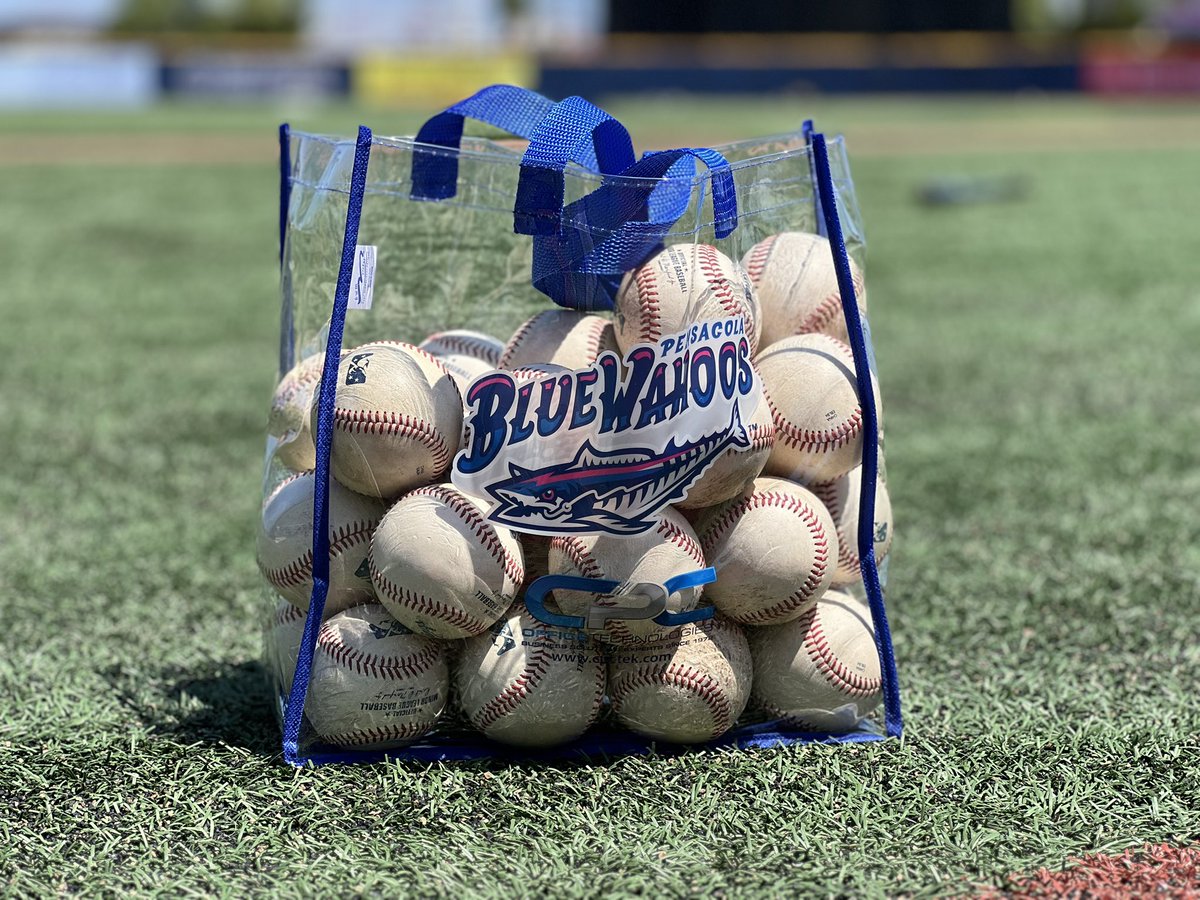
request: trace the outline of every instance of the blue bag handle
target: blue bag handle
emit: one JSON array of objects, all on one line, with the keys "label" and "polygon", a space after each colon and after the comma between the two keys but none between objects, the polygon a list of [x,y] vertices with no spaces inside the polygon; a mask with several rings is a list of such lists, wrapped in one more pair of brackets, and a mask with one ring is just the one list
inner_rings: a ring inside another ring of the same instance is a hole
[{"label": "blue bag handle", "polygon": [[736,192],[731,167],[723,155],[713,149],[685,148],[649,153],[595,191],[568,205],[562,212],[562,229],[557,235],[535,239],[533,251],[533,285],[562,306],[584,310],[611,310],[623,273],[637,266],[663,246],[664,238],[689,206],[696,163],[701,161],[709,170],[712,182],[715,236],[722,239],[736,228],[738,218]]},{"label": "blue bag handle", "polygon": [[528,138],[542,119],[552,110],[554,102],[534,91],[510,85],[499,84],[486,87],[427,120],[416,135],[412,169],[411,197],[418,200],[442,200],[455,196],[458,171],[458,153],[434,153],[423,149],[420,145],[431,145],[456,150],[460,147],[465,119],[470,118],[496,126],[518,136]]},{"label": "blue bag handle", "polygon": [[522,159],[514,215],[514,232],[524,234],[556,234],[563,204],[565,166],[572,161],[591,171],[603,173],[618,172],[635,163],[632,140],[623,125],[599,108],[580,97],[570,97],[558,104],[529,89],[508,85],[495,85],[484,88],[429,119],[417,133],[413,159],[411,197],[420,200],[442,200],[455,196],[458,171],[458,154],[428,152],[423,144],[456,150],[460,147],[465,120],[470,117],[531,141]]},{"label": "blue bag handle", "polygon": [[540,236],[556,235],[560,231],[564,199],[564,170],[568,162],[574,161],[601,174],[615,174],[633,165],[636,159],[631,138],[623,125],[600,108],[577,96],[571,96],[555,105],[537,126],[530,138],[530,143],[523,157],[514,212],[514,229],[516,233]]}]

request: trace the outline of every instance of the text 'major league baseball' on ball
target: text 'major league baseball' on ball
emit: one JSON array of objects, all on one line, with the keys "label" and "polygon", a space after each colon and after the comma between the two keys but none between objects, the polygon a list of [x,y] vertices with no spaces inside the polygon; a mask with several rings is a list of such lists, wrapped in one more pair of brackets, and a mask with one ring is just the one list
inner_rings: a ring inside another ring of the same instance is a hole
[{"label": "text 'major league baseball' on ball", "polygon": [[[330,464],[332,475],[345,486],[364,494],[391,499],[408,489],[442,480],[458,447],[462,426],[462,399],[453,377],[435,357],[408,343],[380,341],[362,345],[345,354],[339,363]],[[318,409],[314,404],[312,413],[314,426]]]},{"label": "text 'major league baseball' on ball", "polygon": [[316,732],[331,744],[362,749],[395,747],[416,740],[429,732],[442,714],[449,696],[448,644],[412,633],[390,617],[381,605],[370,603],[349,608],[325,621],[317,637],[309,692],[305,711]]}]

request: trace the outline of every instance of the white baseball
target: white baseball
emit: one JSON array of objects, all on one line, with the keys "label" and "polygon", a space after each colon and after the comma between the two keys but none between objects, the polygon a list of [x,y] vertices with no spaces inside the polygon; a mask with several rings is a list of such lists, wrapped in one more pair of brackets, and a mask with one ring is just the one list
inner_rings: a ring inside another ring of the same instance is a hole
[{"label": "white baseball", "polygon": [[305,712],[318,736],[331,744],[360,749],[385,749],[413,742],[432,729],[446,705],[449,692],[448,644],[413,634],[390,617],[382,606],[372,602],[345,610],[324,623],[318,635]]},{"label": "white baseball", "polygon": [[456,329],[432,334],[418,345],[420,349],[440,358],[455,356],[468,356],[487,363],[492,368],[496,368],[505,345],[496,338],[481,332],[464,329]]},{"label": "white baseball", "polygon": [[274,680],[275,687],[286,692],[290,690],[296,666],[306,618],[306,613],[288,601],[282,600],[276,604],[267,623],[265,637],[265,655]]},{"label": "white baseball", "polygon": [[495,370],[495,367],[484,361],[472,356],[464,355],[449,354],[438,357],[439,361],[454,380],[459,390],[461,396],[465,397],[471,383],[480,376]]},{"label": "white baseball", "polygon": [[499,360],[499,368],[511,370],[542,363],[560,365],[572,370],[585,368],[593,364],[603,351],[617,349],[612,322],[603,317],[565,309],[557,308],[542,311],[531,317],[514,332]]},{"label": "white baseball", "polygon": [[687,325],[700,321],[740,316],[744,320],[751,353],[755,352],[759,344],[759,305],[748,276],[737,264],[711,245],[685,243],[669,246],[623,277],[616,299],[615,336],[620,349],[626,353],[636,344],[657,342],[662,336],[682,331]]},{"label": "white baseball", "polygon": [[741,496],[715,509],[697,530],[707,560],[717,571],[717,581],[707,586],[706,595],[718,609],[739,623],[751,625],[777,624],[798,618],[828,589],[836,566],[838,547],[833,520],[820,500],[811,491],[783,479],[766,477],[755,479]]},{"label": "white baseball", "polygon": [[[862,465],[856,467],[840,479],[812,485],[812,489],[829,510],[837,531],[839,552],[831,587],[841,587],[860,582],[862,577],[861,562],[858,552],[858,535]],[[880,476],[876,482],[873,540],[876,563],[881,563],[890,550],[893,534],[892,509],[886,483]]]},{"label": "white baseball", "polygon": [[632,731],[653,739],[685,744],[704,742],[720,737],[733,726],[747,704],[752,685],[752,662],[747,640],[740,627],[719,615],[711,619],[684,626],[676,637],[661,643],[613,650],[609,670],[609,694],[617,720]]},{"label": "white baseball", "polygon": [[[773,415],[777,438],[765,469],[766,473],[786,477],[806,484],[838,478],[861,462],[864,429],[862,409],[857,389],[853,356],[848,345],[824,334],[807,334],[786,338],[766,348],[756,361]],[[878,386],[872,374],[872,383],[878,410]]]},{"label": "white baseball", "polygon": [[[548,562],[550,574],[565,574],[616,581],[626,586],[646,582],[660,585],[674,576],[704,568],[705,558],[691,526],[676,510],[666,508],[656,528],[634,536],[571,534],[556,536],[551,543]],[[607,643],[628,644],[652,642],[668,637],[679,629],[662,626],[649,619],[608,619],[596,636]],[[563,614],[587,617],[590,607],[608,608],[645,607],[646,601],[642,596],[632,596],[627,600],[620,596],[598,597],[592,593],[560,589],[553,592],[553,600]],[[690,587],[671,595],[666,610],[676,612],[694,610],[704,587]]]},{"label": "white baseball", "polygon": [[444,639],[461,638],[483,633],[508,610],[525,578],[523,555],[520,543],[513,532],[486,519],[487,504],[447,484],[423,487],[404,496],[384,515],[373,538],[370,559],[371,578],[378,599],[398,621],[417,633]]},{"label": "white baseball", "polygon": [[[302,611],[307,611],[313,586],[312,568],[313,510],[316,481],[312,472],[294,474],[279,484],[264,503],[257,530],[256,553],[258,565],[264,577],[278,593]],[[329,586],[324,610],[325,617],[374,596],[366,564],[372,534],[386,508],[380,500],[351,491],[331,479],[329,487]]]},{"label": "white baseball", "polygon": [[753,701],[768,715],[804,731],[838,733],[854,729],[881,701],[880,667],[869,606],[843,592],[830,591],[800,618],[787,623],[752,630],[749,636],[754,665]]},{"label": "white baseball", "polygon": [[[787,232],[769,237],[757,244],[744,256],[742,264],[756,290],[762,312],[762,343],[764,347],[794,334],[822,332],[847,342],[848,336],[830,243],[823,236],[797,232]],[[863,277],[857,265],[850,260],[856,303],[865,314],[866,304]]]},{"label": "white baseball", "polygon": [[737,496],[761,473],[768,460],[775,441],[775,429],[770,405],[761,393],[746,428],[750,443],[749,447],[742,449],[734,447],[725,450],[690,488],[685,499],[676,504],[680,509],[687,510],[712,506]]},{"label": "white baseball", "polygon": [[315,447],[310,425],[310,405],[320,383],[325,354],[316,354],[301,361],[282,377],[274,392],[268,417],[267,432],[277,442],[273,454],[284,465],[297,472],[315,468]]},{"label": "white baseball", "polygon": [[[346,354],[339,363],[330,469],[339,482],[363,494],[391,498],[411,488],[438,481],[446,472],[457,449],[462,427],[462,401],[455,381],[436,358],[410,344],[382,341],[358,346]],[[313,408],[314,425],[318,407]]]},{"label": "white baseball", "polygon": [[598,646],[584,631],[548,625],[532,617],[522,602],[518,602],[489,631],[465,640],[453,672],[460,708],[474,727],[493,740],[520,746],[549,746],[568,742],[580,736],[597,720],[606,686],[606,664]]}]

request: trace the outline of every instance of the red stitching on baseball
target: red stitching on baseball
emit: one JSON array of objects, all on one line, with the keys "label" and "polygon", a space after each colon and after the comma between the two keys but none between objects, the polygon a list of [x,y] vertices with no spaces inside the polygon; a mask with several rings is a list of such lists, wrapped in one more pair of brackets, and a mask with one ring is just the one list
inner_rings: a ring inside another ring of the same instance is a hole
[{"label": "red stitching on baseball", "polygon": [[785,419],[779,411],[764,384],[763,388],[764,396],[770,407],[776,436],[781,436],[789,446],[802,452],[826,452],[835,450],[852,442],[861,430],[862,420],[861,406],[855,408],[854,412],[843,422],[833,428],[820,431],[800,428]]},{"label": "red stitching on baseball", "polygon": [[440,472],[449,464],[449,450],[443,437],[432,424],[403,414],[377,410],[354,410],[334,408],[334,428],[351,433],[387,434],[415,439],[429,450],[433,458],[433,465]]},{"label": "red stitching on baseball", "polygon": [[664,669],[659,668],[651,670],[641,669],[620,679],[619,684],[614,686],[612,697],[615,711],[619,714],[631,691],[639,687],[657,688],[666,685],[678,687],[691,692],[705,703],[713,718],[712,737],[716,737],[728,730],[732,722],[732,712],[729,700],[718,681],[709,675],[692,668],[671,663]]},{"label": "red stitching on baseball", "polygon": [[755,344],[757,325],[753,320],[747,305],[736,296],[729,278],[723,270],[718,257],[718,251],[710,245],[699,245],[699,267],[707,282],[713,290],[722,308],[729,316],[742,318],[746,328],[746,334],[751,346]]},{"label": "red stitching on baseball", "polygon": [[526,664],[522,672],[514,679],[512,683],[479,710],[477,714],[471,717],[474,725],[481,731],[485,731],[501,718],[516,709],[538,684],[547,671],[549,665],[547,641],[534,645],[534,653],[526,655]]},{"label": "red stitching on baseball", "polygon": [[306,612],[288,602],[287,604],[275,610],[273,617],[273,626],[277,627],[294,623],[298,620],[302,620],[307,616]]},{"label": "red stitching on baseball", "polygon": [[588,364],[595,362],[601,352],[602,340],[605,331],[609,324],[607,321],[599,317],[588,317],[593,319],[588,335],[587,342]]},{"label": "red stitching on baseball", "polygon": [[756,245],[747,261],[746,269],[753,285],[757,287],[760,279],[765,269],[772,248],[779,235],[773,235]]},{"label": "red stitching on baseball", "polygon": [[[436,343],[445,347],[451,352],[475,357],[491,365],[496,366],[503,351],[480,339],[462,335],[443,333],[437,333],[428,337],[424,343]],[[423,348],[417,347],[425,352],[431,352]]]},{"label": "red stitching on baseball", "polygon": [[638,269],[635,276],[639,306],[639,321],[638,340],[642,342],[657,342],[661,336],[661,309],[658,296],[656,273],[651,265],[647,264]]},{"label": "red stitching on baseball", "polygon": [[300,393],[302,388],[308,387],[320,381],[323,373],[320,366],[316,367],[301,368],[299,372],[289,378],[285,378],[280,387],[287,386],[282,392],[278,392],[278,388],[272,404],[272,411],[280,411]]},{"label": "red stitching on baseball", "polygon": [[449,624],[464,631],[470,636],[481,633],[487,629],[491,623],[475,617],[459,608],[395,584],[377,567],[373,558],[368,561],[373,585],[395,603],[418,614]]},{"label": "red stitching on baseball", "polygon": [[513,356],[537,322],[554,311],[546,310],[529,318],[518,328],[501,354],[497,363],[497,368],[508,369]]},{"label": "red stitching on baseball", "polygon": [[747,624],[769,624],[780,616],[812,600],[821,584],[828,567],[829,557],[828,537],[816,511],[800,498],[776,491],[757,492],[725,510],[720,518],[713,522],[702,538],[705,554],[711,554],[714,546],[742,516],[751,510],[772,507],[785,509],[797,515],[813,536],[814,562],[804,582],[788,597],[765,609],[736,617],[737,621]]},{"label": "red stitching on baseball", "polygon": [[484,518],[473,504],[456,491],[439,485],[431,485],[411,492],[410,496],[429,496],[440,500],[459,516],[493,558],[500,562],[505,573],[516,585],[520,585],[525,579],[524,565],[514,557],[502,542],[494,524]]},{"label": "red stitching on baseball", "polygon": [[694,538],[679,527],[665,518],[661,518],[655,532],[664,537],[671,543],[682,548],[701,568],[706,567],[706,557],[700,545]]},{"label": "red stitching on baseball", "polygon": [[321,735],[324,739],[338,746],[358,746],[411,739],[427,733],[432,727],[434,723],[421,723],[398,723],[386,728],[361,729],[356,732],[332,735]]},{"label": "red stitching on baseball", "polygon": [[815,663],[826,679],[852,697],[870,696],[880,690],[881,678],[866,678],[854,672],[843,664],[830,648],[817,615],[819,607],[815,606],[798,619],[799,627],[807,631],[804,645],[811,660]]},{"label": "red stitching on baseball", "polygon": [[361,675],[380,678],[414,677],[426,672],[441,653],[441,645],[427,640],[421,640],[422,649],[408,656],[384,656],[367,653],[345,644],[327,622],[318,634],[317,646],[332,658],[338,665],[348,668]]},{"label": "red stitching on baseball", "polygon": [[[304,554],[287,565],[274,569],[264,569],[263,574],[274,586],[281,588],[293,587],[312,581],[312,551],[311,546]],[[340,554],[347,549],[361,543],[364,538],[369,541],[376,524],[365,521],[355,521],[342,526],[331,533],[329,551],[331,558]]]},{"label": "red stitching on baseball", "polygon": [[595,560],[588,552],[580,538],[567,535],[560,535],[552,539],[551,548],[563,553],[581,575],[588,578],[603,579],[604,575]]},{"label": "red stitching on baseball", "polygon": [[779,707],[765,703],[759,703],[760,707],[770,718],[778,720],[785,725],[805,732],[820,733],[828,731],[828,727],[822,727],[800,716],[791,713]]},{"label": "red stitching on baseball", "polygon": [[857,571],[861,569],[861,560],[857,552],[857,536],[852,540],[850,535],[846,534],[840,523],[840,517],[843,511],[843,506],[838,502],[837,481],[813,484],[810,489],[825,505],[834,519],[836,532],[839,539],[839,567]]}]

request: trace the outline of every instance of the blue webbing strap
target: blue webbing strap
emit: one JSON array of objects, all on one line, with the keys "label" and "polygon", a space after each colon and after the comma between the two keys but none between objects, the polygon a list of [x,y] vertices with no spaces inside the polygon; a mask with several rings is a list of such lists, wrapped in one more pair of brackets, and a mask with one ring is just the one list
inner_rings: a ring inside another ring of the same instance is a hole
[{"label": "blue webbing strap", "polygon": [[[815,132],[813,120],[807,118],[802,124],[802,134],[809,153],[810,170],[814,187],[817,183],[816,164],[813,155],[813,136]],[[828,237],[827,228],[824,218],[819,190],[814,189],[813,196],[813,208],[817,234],[824,237]]]},{"label": "blue webbing strap", "polygon": [[815,133],[811,139],[818,187],[856,370],[856,382],[864,419],[864,438],[859,512],[858,547],[864,584],[868,597],[875,629],[875,641],[881,665],[881,675],[887,735],[899,737],[903,730],[898,679],[880,579],[875,558],[873,533],[879,445],[878,416],[871,379],[871,369],[862,320],[854,290],[852,274],[838,215],[836,198],[824,134]]},{"label": "blue webbing strap", "polygon": [[[458,148],[461,142],[465,118],[470,118],[501,128],[511,134],[528,138],[554,107],[554,102],[531,90],[510,85],[494,85],[484,88],[428,120],[417,133],[413,156],[411,197],[420,200],[441,200],[455,196],[458,172]],[[447,148],[448,152],[431,152],[421,145],[432,145]],[[580,162],[584,165],[594,166],[595,158],[593,154]]]},{"label": "blue webbing strap", "polygon": [[530,143],[523,157],[514,211],[514,229],[516,233],[542,236],[557,235],[561,226],[564,197],[564,170],[568,162],[574,161],[601,173],[615,173],[626,169],[635,163],[633,143],[625,127],[602,110],[580,97],[572,96],[555,105],[530,136]]},{"label": "blue webbing strap", "polygon": [[584,310],[611,310],[622,275],[642,263],[662,246],[665,237],[690,205],[696,162],[703,162],[710,171],[716,237],[724,238],[736,228],[738,217],[736,191],[729,163],[720,153],[710,149],[685,148],[651,153],[604,183],[601,187],[567,206],[562,212],[562,233],[535,238],[533,253],[533,286],[563,306]]},{"label": "blue webbing strap", "polygon": [[285,760],[294,765],[302,765],[306,760],[299,752],[299,739],[316,638],[323,615],[329,580],[329,472],[334,407],[338,367],[370,157],[372,133],[369,128],[360,125],[355,150],[341,259],[328,335],[318,401],[312,555],[313,588],[285,714],[283,747]]},{"label": "blue webbing strap", "polygon": [[[279,127],[280,169],[279,238],[279,258],[282,278],[283,272],[288,211],[290,202],[291,182],[290,125],[283,122]],[[294,363],[294,332],[292,299],[289,292],[284,292],[282,300],[279,372],[281,375],[290,369]]]}]

